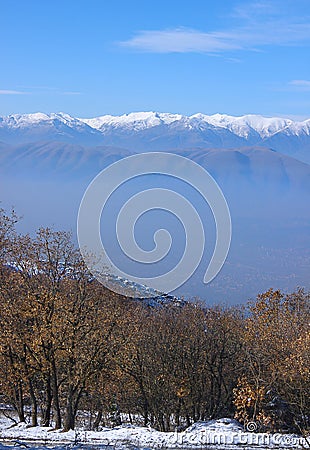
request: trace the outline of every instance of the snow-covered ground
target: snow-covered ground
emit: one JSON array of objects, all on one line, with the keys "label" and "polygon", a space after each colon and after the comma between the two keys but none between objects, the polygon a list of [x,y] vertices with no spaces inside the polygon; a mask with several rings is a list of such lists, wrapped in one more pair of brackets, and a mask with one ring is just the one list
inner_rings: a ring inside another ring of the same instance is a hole
[{"label": "snow-covered ground", "polygon": [[98,432],[77,430],[68,432],[56,431],[51,428],[37,427],[29,427],[24,422],[12,427],[7,418],[0,417],[0,439],[2,443],[20,446],[27,442],[30,447],[40,445],[48,446],[71,445],[91,445],[108,446],[120,448],[150,448],[154,449],[161,448],[183,448],[220,447],[231,448],[237,446],[242,446],[248,448],[258,447],[263,448],[309,448],[307,441],[303,438],[295,435],[256,433],[245,431],[242,425],[232,419],[222,419],[196,423],[182,432],[160,432],[151,428],[126,425],[113,428],[105,428]]}]

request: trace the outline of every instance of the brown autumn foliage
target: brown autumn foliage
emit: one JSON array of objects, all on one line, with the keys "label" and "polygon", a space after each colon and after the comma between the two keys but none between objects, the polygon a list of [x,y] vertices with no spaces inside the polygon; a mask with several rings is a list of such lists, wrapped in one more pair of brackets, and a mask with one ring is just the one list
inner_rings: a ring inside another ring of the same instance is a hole
[{"label": "brown autumn foliage", "polygon": [[244,344],[243,351],[245,357],[244,369],[237,386],[234,390],[236,411],[236,418],[245,422],[254,421],[260,424],[263,429],[283,430],[283,429],[299,431],[309,429],[309,410],[310,406],[309,377],[309,337],[310,295],[301,289],[294,293],[286,295],[277,290],[271,289],[257,297],[256,301],[251,303],[249,307],[249,315],[244,322],[243,340]]},{"label": "brown autumn foliage", "polygon": [[72,243],[71,234],[47,229],[40,229],[35,237],[17,235],[15,231],[16,215],[0,210],[0,393],[3,402],[8,403],[15,409],[19,421],[29,420],[32,426],[39,424],[67,430],[75,427],[80,411],[88,412],[89,426],[96,430],[105,425],[118,425],[124,417],[133,423],[141,423],[165,431],[185,427],[196,421],[222,417],[235,417],[243,423],[255,421],[261,430],[288,430],[303,433],[309,432],[310,402],[310,331],[310,295],[302,290],[287,295],[272,289],[260,295],[246,308],[207,307],[203,302],[174,303],[154,306],[115,294],[101,285],[89,274],[79,253]]}]

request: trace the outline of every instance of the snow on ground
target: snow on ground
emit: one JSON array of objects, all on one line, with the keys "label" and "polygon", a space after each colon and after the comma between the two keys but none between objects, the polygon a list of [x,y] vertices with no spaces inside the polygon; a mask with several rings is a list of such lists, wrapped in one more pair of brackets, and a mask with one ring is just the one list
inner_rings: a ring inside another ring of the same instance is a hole
[{"label": "snow on ground", "polygon": [[105,428],[98,432],[77,430],[64,432],[45,427],[29,427],[24,423],[20,423],[14,427],[10,426],[8,419],[0,418],[0,441],[20,446],[22,442],[30,442],[30,447],[40,444],[54,446],[63,444],[78,445],[96,445],[123,448],[188,448],[200,448],[207,445],[211,447],[223,447],[230,448],[241,445],[247,448],[259,447],[264,448],[309,448],[307,441],[303,438],[295,435],[256,433],[246,432],[242,426],[234,420],[228,419],[222,419],[196,423],[182,432],[160,432],[151,428],[129,425],[125,425],[113,428]]}]

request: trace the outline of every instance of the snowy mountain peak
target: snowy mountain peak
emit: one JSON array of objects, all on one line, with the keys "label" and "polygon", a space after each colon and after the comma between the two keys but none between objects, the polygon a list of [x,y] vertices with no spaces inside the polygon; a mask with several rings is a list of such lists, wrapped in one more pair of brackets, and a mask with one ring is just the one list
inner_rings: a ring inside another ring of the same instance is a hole
[{"label": "snowy mountain peak", "polygon": [[94,128],[99,130],[103,130],[107,127],[120,128],[125,128],[134,130],[138,131],[143,129],[150,128],[163,124],[169,124],[175,121],[180,120],[184,116],[177,114],[164,113],[150,112],[135,112],[131,113],[118,116],[106,115],[94,118],[88,119],[80,119],[81,121]]},{"label": "snowy mountain peak", "polygon": [[136,112],[118,116],[106,115],[94,118],[86,119],[78,119],[95,129],[103,131],[108,128],[127,129],[131,129],[137,131],[162,125],[168,125],[178,122],[186,128],[203,128],[207,125],[214,127],[226,129],[240,137],[247,137],[252,133],[256,133],[262,138],[269,137],[282,130],[286,129],[290,131],[295,135],[303,131],[309,133],[309,119],[303,122],[295,122],[290,119],[276,117],[270,118],[257,115],[233,116],[222,114],[207,115],[202,113],[197,113],[190,116],[186,116],[179,114],[148,112]]},{"label": "snowy mountain peak", "polygon": [[39,113],[23,114],[14,114],[0,118],[0,127],[5,127],[6,126],[10,128],[24,128],[34,126],[52,124],[56,120],[57,120],[67,125],[72,124],[78,125],[82,123],[81,122],[68,114],[64,113],[54,113],[48,114],[37,112]]},{"label": "snowy mountain peak", "polygon": [[34,113],[32,114],[14,114],[0,118],[0,126],[4,127],[5,126],[13,128],[24,127],[25,127],[37,124],[44,121],[49,120],[49,116],[47,114],[41,113]]},{"label": "snowy mountain peak", "polygon": [[293,121],[288,119],[278,118],[269,118],[258,115],[247,115],[238,117],[218,113],[210,116],[199,113],[189,117],[189,119],[195,119],[207,123],[216,127],[227,129],[237,135],[246,138],[252,133],[258,133],[262,138],[271,136],[272,135],[280,130],[292,125]]}]

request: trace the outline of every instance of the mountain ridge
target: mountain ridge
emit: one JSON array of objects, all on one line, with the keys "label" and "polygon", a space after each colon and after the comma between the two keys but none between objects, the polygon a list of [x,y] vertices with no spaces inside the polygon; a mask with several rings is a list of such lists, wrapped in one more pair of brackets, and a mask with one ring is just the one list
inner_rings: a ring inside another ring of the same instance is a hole
[{"label": "mountain ridge", "polygon": [[193,148],[230,148],[254,146],[260,146],[267,147],[310,164],[310,119],[299,121],[277,117],[269,118],[257,115],[247,115],[238,117],[221,114],[207,115],[200,113],[189,116],[178,114],[151,112],[136,112],[118,116],[107,115],[88,119],[76,118],[65,113],[52,113],[16,114],[0,117],[0,140],[8,144],[21,144],[42,141],[55,141],[90,146],[96,146],[100,145],[124,148],[136,152],[161,151],[168,151],[172,148],[178,149]]},{"label": "mountain ridge", "polygon": [[251,128],[255,131],[262,137],[269,137],[278,132],[286,129],[297,135],[303,131],[310,136],[310,118],[303,121],[294,121],[290,119],[275,117],[267,117],[252,114],[241,116],[234,116],[223,114],[218,114],[208,115],[201,113],[197,113],[189,116],[178,114],[151,112],[141,112],[137,113],[131,113],[118,116],[106,115],[88,119],[80,118],[81,121],[98,130],[102,130],[105,125],[112,125],[120,127],[132,124],[141,125],[136,129],[149,128],[162,124],[169,125],[175,122],[180,122],[189,127],[194,126],[209,125],[221,128],[228,129],[241,137],[246,137],[246,127]]},{"label": "mountain ridge", "polygon": [[280,131],[286,130],[296,135],[303,132],[310,136],[310,118],[302,121],[295,121],[291,119],[278,117],[266,117],[261,115],[249,114],[241,116],[235,116],[217,113],[212,115],[208,115],[203,113],[196,113],[189,116],[180,114],[153,112],[155,111],[149,111],[145,112],[133,112],[121,115],[104,115],[91,118],[83,118],[75,117],[63,112],[46,114],[40,112],[28,114],[13,114],[5,116],[0,116],[0,127],[21,128],[37,125],[41,123],[50,123],[56,120],[72,128],[87,126],[95,130],[102,130],[105,125],[111,125],[119,128],[128,127],[138,131],[142,129],[155,127],[162,124],[169,125],[176,122],[180,122],[186,127],[198,127],[204,125],[209,125],[220,128],[228,129],[241,137],[247,137],[246,131],[250,128],[258,133],[262,137],[269,137]]}]

